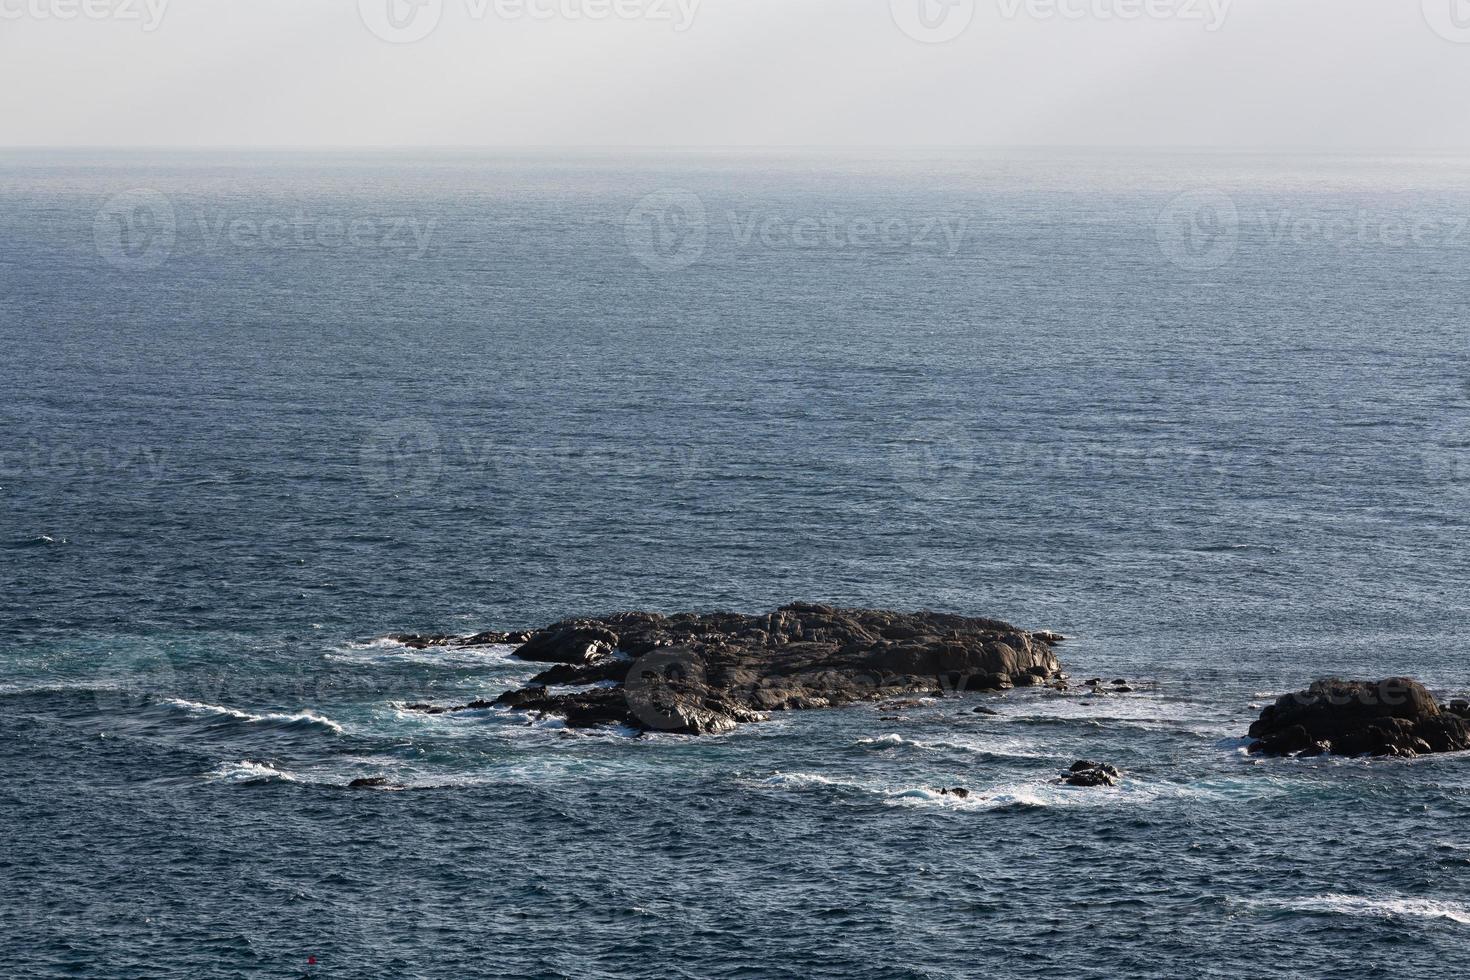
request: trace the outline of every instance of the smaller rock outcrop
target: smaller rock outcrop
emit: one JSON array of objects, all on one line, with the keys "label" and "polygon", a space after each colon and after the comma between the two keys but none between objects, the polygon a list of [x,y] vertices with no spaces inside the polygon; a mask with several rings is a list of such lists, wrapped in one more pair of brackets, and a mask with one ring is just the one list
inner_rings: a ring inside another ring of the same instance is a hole
[{"label": "smaller rock outcrop", "polygon": [[1121,771],[1109,764],[1083,760],[1073,764],[1067,772],[1063,773],[1060,782],[1071,786],[1087,788],[1117,786],[1121,779]]},{"label": "smaller rock outcrop", "polygon": [[381,789],[386,790],[401,790],[405,787],[392,783],[387,777],[366,777],[354,779],[349,783],[347,788],[351,790]]},{"label": "smaller rock outcrop", "polygon": [[1249,753],[1270,756],[1316,756],[1324,754],[1412,758],[1424,754],[1470,750],[1470,703],[1456,701],[1442,707],[1422,684],[1407,678],[1391,678],[1374,682],[1328,679],[1315,682],[1307,690],[1285,695],[1266,707],[1247,734],[1256,741],[1249,746]]},{"label": "smaller rock outcrop", "polygon": [[439,634],[391,634],[386,639],[399,643],[411,649],[418,650],[441,648],[477,647],[495,645],[522,645],[532,638],[532,633],[527,631],[517,632],[488,631],[466,636]]},{"label": "smaller rock outcrop", "polygon": [[1082,686],[1088,689],[1090,693],[1097,694],[1105,693],[1120,694],[1133,693],[1136,689],[1131,686],[1127,680],[1120,678],[1112,681],[1111,686],[1105,685],[1101,678],[1093,678],[1085,682]]}]

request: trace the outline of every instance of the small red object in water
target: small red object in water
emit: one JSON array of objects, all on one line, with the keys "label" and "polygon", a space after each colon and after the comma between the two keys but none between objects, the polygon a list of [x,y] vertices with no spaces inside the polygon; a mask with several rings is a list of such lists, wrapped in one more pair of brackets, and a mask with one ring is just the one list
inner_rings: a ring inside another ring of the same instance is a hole
[{"label": "small red object in water", "polygon": [[317,965],[317,960],[315,956],[309,956],[307,961],[308,965]]}]

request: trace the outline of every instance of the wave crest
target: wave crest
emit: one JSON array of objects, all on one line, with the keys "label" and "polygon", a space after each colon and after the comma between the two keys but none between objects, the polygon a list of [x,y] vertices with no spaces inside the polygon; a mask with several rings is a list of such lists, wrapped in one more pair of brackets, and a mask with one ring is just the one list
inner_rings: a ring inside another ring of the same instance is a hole
[{"label": "wave crest", "polygon": [[174,698],[163,702],[169,706],[182,711],[195,718],[226,718],[248,724],[261,724],[292,728],[305,727],[318,727],[338,735],[344,734],[344,727],[334,720],[322,715],[309,711],[290,713],[276,713],[256,714],[228,707]]}]

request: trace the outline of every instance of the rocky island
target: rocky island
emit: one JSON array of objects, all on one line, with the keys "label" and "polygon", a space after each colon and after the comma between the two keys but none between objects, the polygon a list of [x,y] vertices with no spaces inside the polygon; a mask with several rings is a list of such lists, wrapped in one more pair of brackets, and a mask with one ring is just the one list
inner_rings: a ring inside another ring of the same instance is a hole
[{"label": "rocky island", "polygon": [[1470,702],[1456,701],[1441,706],[1422,684],[1406,678],[1391,678],[1374,682],[1329,679],[1315,682],[1307,690],[1281,696],[1274,704],[1267,705],[1247,735],[1256,740],[1248,747],[1251,754],[1271,756],[1299,755],[1390,756],[1411,758],[1426,754],[1470,750]]},{"label": "rocky island", "polygon": [[474,638],[399,636],[394,638],[418,649],[525,638],[514,655],[523,660],[551,665],[523,689],[508,692],[495,700],[452,707],[413,705],[410,710],[437,713],[501,707],[562,717],[571,728],[619,724],[637,730],[701,735],[728,732],[740,724],[765,720],[769,713],[964,691],[991,691],[1061,682],[1064,678],[1053,647],[1064,638],[1046,631],[1027,631],[998,620],[931,612],[905,613],[795,603],[765,615],[621,613],[601,618],[566,620],[530,634],[479,634]]}]

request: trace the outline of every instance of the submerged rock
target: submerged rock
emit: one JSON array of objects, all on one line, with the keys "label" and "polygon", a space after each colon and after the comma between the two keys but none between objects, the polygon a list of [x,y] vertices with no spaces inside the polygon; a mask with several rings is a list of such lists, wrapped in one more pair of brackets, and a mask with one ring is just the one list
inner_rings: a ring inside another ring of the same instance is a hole
[{"label": "submerged rock", "polygon": [[[616,723],[640,730],[708,735],[730,731],[739,724],[764,720],[768,712],[834,707],[845,704],[942,695],[949,692],[996,691],[1061,678],[1060,666],[1049,640],[997,620],[927,612],[912,614],[797,604],[764,615],[623,613],[603,618],[568,620],[538,632],[514,654],[520,659],[554,665],[534,678],[530,687],[505,693],[495,703],[512,709],[559,715],[573,728]],[[486,707],[480,702],[454,710],[466,710]],[[584,689],[557,693],[560,685]]]},{"label": "submerged rock", "polygon": [[1391,678],[1374,682],[1329,679],[1315,682],[1305,691],[1285,695],[1266,707],[1247,734],[1256,741],[1249,746],[1250,753],[1271,756],[1299,755],[1392,756],[1410,758],[1424,754],[1470,750],[1470,704],[1455,701],[1443,708],[1420,683],[1406,678]]},{"label": "submerged rock", "polygon": [[942,796],[952,796],[961,799],[967,799],[971,796],[971,792],[967,788],[959,787],[953,788],[941,788],[935,791]]},{"label": "submerged rock", "polygon": [[356,790],[367,789],[400,789],[404,788],[395,784],[385,777],[366,777],[352,780],[348,785],[348,789]]}]

